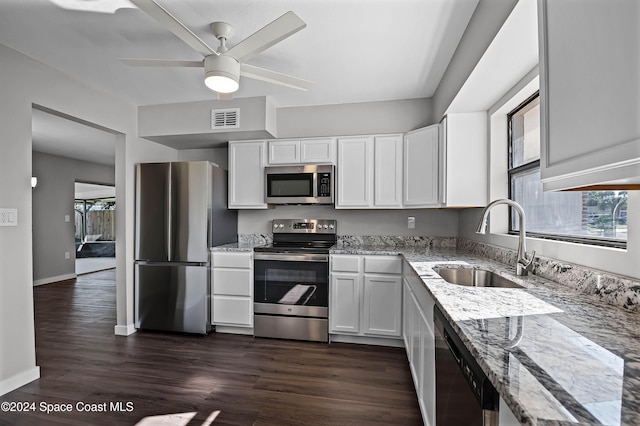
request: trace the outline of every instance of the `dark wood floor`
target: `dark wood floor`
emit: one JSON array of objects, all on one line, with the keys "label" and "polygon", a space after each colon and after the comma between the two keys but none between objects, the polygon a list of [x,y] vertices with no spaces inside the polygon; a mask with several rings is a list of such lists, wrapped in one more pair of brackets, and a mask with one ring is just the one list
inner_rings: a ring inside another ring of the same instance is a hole
[{"label": "dark wood floor", "polygon": [[[37,363],[41,368],[41,378],[15,391],[0,397],[0,401],[35,402],[35,412],[12,413],[0,412],[0,425],[136,425],[207,425],[214,416],[213,425],[416,425],[422,423],[404,349],[334,343],[326,344],[255,338],[249,336],[214,334],[204,337],[159,333],[137,333],[129,337],[115,336],[115,274],[113,270],[81,276],[77,280],[40,286],[34,289]],[[58,404],[57,409],[71,403],[71,412],[44,414],[42,404]],[[106,408],[106,412],[78,412],[81,404],[99,409]],[[115,410],[119,401],[123,411]]]}]

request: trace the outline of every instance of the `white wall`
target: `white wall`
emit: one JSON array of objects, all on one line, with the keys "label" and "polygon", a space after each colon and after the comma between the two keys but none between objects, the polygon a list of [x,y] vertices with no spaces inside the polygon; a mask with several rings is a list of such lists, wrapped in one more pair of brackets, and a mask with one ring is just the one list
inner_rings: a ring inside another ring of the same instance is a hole
[{"label": "white wall", "polygon": [[413,99],[317,106],[277,108],[277,138],[299,137],[338,136],[369,134],[397,133],[406,132],[433,124],[432,117],[432,103],[430,98]]},{"label": "white wall", "polygon": [[[74,185],[76,181],[81,181],[111,185],[115,185],[115,167],[86,162],[38,152],[32,152],[32,174],[38,177],[38,184],[32,191],[33,199],[33,272],[34,284],[52,282],[75,277],[74,200]],[[65,259],[65,252],[70,253],[70,259]],[[69,215],[70,221],[65,223],[65,215]]]},{"label": "white wall", "polygon": [[228,170],[228,151],[227,146],[223,148],[197,149],[179,150],[177,160],[180,161],[209,161],[215,163],[223,169]]},{"label": "white wall", "polygon": [[36,365],[34,331],[32,249],[32,194],[30,179],[32,175],[31,111],[33,103],[112,130],[117,135],[116,154],[116,190],[117,202],[123,213],[117,216],[117,276],[118,324],[115,330],[123,333],[133,329],[133,245],[134,165],[137,161],[174,159],[176,151],[137,138],[137,123],[136,108],[107,94],[87,88],[63,74],[0,44],[0,62],[2,71],[0,77],[0,136],[3,152],[0,158],[0,207],[18,209],[18,227],[0,227],[0,396],[40,376]]},{"label": "white wall", "polygon": [[439,122],[445,112],[453,100],[469,77],[490,44],[519,0],[481,0],[478,4],[461,40],[433,97],[433,122]]}]

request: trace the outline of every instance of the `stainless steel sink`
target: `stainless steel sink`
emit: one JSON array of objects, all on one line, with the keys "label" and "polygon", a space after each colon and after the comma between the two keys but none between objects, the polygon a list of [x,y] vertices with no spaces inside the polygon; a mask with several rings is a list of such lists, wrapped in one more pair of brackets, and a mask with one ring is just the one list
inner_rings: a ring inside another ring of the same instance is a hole
[{"label": "stainless steel sink", "polygon": [[493,272],[485,270],[472,268],[452,268],[445,267],[441,268],[436,268],[436,272],[448,283],[466,286],[487,287],[514,288],[525,288],[522,286],[512,281]]}]

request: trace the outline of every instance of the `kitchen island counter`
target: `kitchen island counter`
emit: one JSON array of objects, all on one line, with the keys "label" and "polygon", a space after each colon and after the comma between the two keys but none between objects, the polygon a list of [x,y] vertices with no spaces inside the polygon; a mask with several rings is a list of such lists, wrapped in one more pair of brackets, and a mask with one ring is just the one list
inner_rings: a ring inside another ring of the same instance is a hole
[{"label": "kitchen island counter", "polygon": [[[402,255],[419,276],[436,303],[521,424],[542,425],[585,424],[628,425],[640,424],[640,319],[638,313],[605,303],[594,296],[582,293],[574,288],[534,275],[515,277],[515,266],[498,262],[460,250],[412,247],[352,246],[332,249],[331,254],[385,255]],[[439,266],[485,268],[508,278],[525,287],[521,289],[507,288],[477,288],[446,283],[434,270]]]}]

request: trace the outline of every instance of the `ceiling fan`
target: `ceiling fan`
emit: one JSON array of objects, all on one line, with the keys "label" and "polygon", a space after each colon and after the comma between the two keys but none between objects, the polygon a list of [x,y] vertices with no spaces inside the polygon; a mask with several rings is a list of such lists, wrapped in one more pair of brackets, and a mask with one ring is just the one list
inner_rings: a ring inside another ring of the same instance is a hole
[{"label": "ceiling fan", "polygon": [[218,93],[219,97],[224,98],[239,89],[239,76],[241,76],[306,91],[314,84],[309,81],[244,63],[249,59],[306,27],[306,23],[299,18],[294,12],[290,11],[265,26],[229,49],[225,43],[233,35],[233,26],[224,22],[213,22],[210,26],[211,30],[220,43],[216,51],[212,48],[154,0],[131,0],[131,2],[195,50],[205,57],[202,61],[194,61],[151,59],[120,59],[126,64],[132,66],[175,67],[204,67],[204,84]]}]

